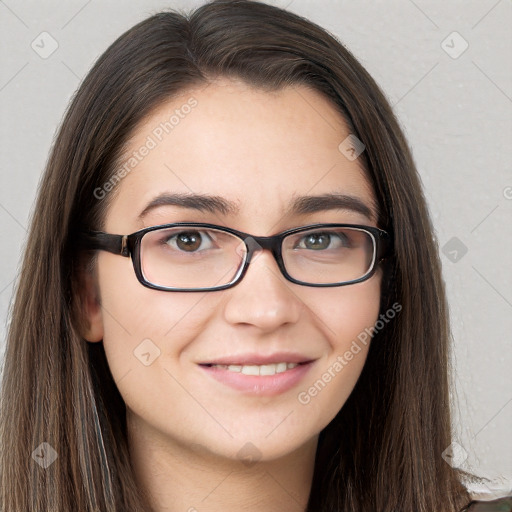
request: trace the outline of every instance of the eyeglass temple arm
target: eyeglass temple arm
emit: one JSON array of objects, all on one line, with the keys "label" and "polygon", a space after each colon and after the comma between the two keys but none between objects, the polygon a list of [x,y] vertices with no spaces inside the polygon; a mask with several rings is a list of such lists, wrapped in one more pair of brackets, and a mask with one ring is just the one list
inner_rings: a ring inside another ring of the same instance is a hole
[{"label": "eyeglass temple arm", "polygon": [[85,249],[98,250],[104,250],[114,254],[128,257],[130,255],[130,251],[128,247],[128,235],[116,235],[99,232],[87,232],[82,234],[82,243]]},{"label": "eyeglass temple arm", "polygon": [[379,249],[377,256],[379,261],[385,260],[389,257],[392,250],[392,239],[388,232],[381,232],[378,239]]}]

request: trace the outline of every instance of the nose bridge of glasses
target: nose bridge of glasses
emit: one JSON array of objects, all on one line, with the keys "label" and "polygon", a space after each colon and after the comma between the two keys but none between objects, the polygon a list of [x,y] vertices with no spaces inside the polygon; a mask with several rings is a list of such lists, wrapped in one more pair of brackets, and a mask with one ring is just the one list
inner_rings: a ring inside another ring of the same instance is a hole
[{"label": "nose bridge of glasses", "polygon": [[279,255],[281,241],[281,237],[277,236],[254,236],[250,235],[245,238],[244,242],[248,250],[247,258],[248,258],[249,263],[256,253],[262,250],[268,250],[275,256]]}]

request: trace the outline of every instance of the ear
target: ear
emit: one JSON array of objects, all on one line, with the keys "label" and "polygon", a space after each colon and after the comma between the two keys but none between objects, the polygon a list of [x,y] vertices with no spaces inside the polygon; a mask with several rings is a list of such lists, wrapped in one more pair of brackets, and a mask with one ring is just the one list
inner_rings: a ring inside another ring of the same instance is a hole
[{"label": "ear", "polygon": [[103,340],[104,332],[102,311],[98,284],[95,271],[90,269],[83,269],[81,283],[82,290],[80,290],[82,311],[81,315],[83,319],[82,326],[82,336],[89,342],[98,342]]}]

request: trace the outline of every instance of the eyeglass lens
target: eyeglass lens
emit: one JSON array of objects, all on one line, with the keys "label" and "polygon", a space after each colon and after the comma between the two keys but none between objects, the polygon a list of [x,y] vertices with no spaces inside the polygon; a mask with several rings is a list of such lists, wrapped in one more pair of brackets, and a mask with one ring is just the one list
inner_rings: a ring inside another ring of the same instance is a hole
[{"label": "eyeglass lens", "polygon": [[[212,288],[230,283],[237,277],[247,257],[247,247],[241,238],[228,232],[210,228],[180,226],[150,231],[142,237],[140,251],[141,269],[145,279],[153,285],[172,288]],[[311,284],[332,284],[352,281],[363,277],[372,269],[375,258],[375,245],[373,237],[370,233],[358,228],[320,227],[288,235],[284,240],[282,246],[282,257],[286,270],[291,277],[299,281]]]}]

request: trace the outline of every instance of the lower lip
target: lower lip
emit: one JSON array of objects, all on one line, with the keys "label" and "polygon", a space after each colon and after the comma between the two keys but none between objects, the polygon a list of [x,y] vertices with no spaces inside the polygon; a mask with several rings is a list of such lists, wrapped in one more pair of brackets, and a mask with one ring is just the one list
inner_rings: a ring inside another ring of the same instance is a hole
[{"label": "lower lip", "polygon": [[202,369],[215,379],[220,382],[230,387],[247,394],[263,396],[271,396],[280,394],[285,392],[297,385],[304,377],[311,367],[313,363],[313,361],[296,366],[296,367],[274,375],[259,376],[247,375],[238,372],[233,372],[226,369],[199,365]]}]

